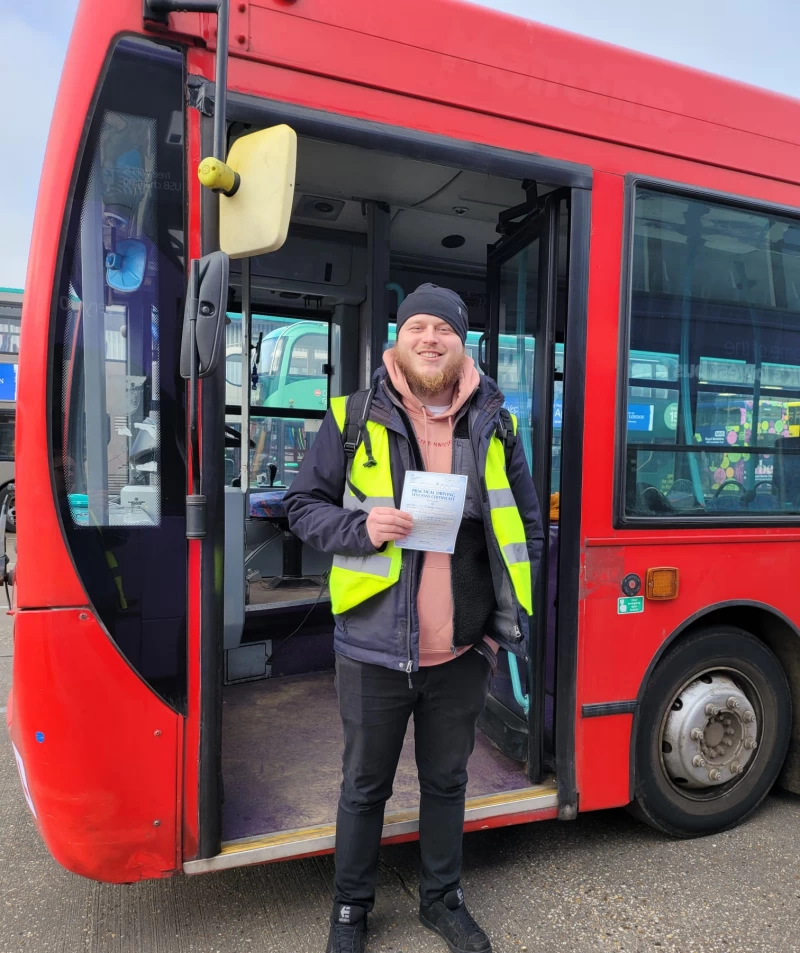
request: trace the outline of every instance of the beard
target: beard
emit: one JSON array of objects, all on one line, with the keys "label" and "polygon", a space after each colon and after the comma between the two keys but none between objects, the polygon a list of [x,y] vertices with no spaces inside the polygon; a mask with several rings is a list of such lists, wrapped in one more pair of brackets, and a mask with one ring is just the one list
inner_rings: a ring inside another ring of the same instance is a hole
[{"label": "beard", "polygon": [[405,376],[411,390],[417,397],[435,398],[444,392],[454,387],[460,378],[464,361],[464,351],[452,354],[443,368],[435,374],[431,375],[420,374],[415,371],[405,349],[400,349],[395,343],[394,348],[395,363]]}]

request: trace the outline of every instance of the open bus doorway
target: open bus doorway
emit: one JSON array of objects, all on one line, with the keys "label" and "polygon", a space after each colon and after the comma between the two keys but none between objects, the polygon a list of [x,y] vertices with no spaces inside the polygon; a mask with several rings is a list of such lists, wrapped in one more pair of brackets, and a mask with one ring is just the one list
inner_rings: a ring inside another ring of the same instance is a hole
[{"label": "open bus doorway", "polygon": [[[316,434],[330,398],[363,388],[395,336],[394,315],[404,296],[426,280],[455,289],[469,307],[470,329],[465,347],[481,373],[493,375],[505,394],[534,476],[550,544],[542,562],[527,666],[502,654],[470,765],[467,819],[486,810],[486,800],[508,799],[506,813],[555,808],[554,749],[558,521],[569,192],[551,184],[467,170],[301,137],[292,225],[285,246],[276,253],[232,266],[226,357],[226,499],[225,686],[223,692],[222,772],[224,780],[223,841],[240,850],[276,851],[271,840],[281,832],[324,828],[332,838],[340,776],[341,733],[333,677],[332,621],[326,579],[331,560],[291,537],[281,501]],[[387,837],[414,829],[418,790],[410,731],[387,811]],[[249,433],[249,465],[242,468],[240,432],[243,422]]]}]

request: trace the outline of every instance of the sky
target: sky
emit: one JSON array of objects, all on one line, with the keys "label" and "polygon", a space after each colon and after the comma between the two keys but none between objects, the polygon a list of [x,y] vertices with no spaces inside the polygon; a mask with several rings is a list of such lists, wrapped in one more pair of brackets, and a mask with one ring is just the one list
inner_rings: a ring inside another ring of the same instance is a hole
[{"label": "sky", "polygon": [[[800,57],[796,48],[800,31],[800,0],[669,0],[665,3],[639,0],[471,0],[483,5],[778,91],[800,98]],[[48,127],[77,0],[0,0],[3,28],[0,34],[0,86],[5,92],[0,113],[0,153],[15,163],[14,182],[5,186],[0,204],[0,286],[23,288],[34,208]]]}]

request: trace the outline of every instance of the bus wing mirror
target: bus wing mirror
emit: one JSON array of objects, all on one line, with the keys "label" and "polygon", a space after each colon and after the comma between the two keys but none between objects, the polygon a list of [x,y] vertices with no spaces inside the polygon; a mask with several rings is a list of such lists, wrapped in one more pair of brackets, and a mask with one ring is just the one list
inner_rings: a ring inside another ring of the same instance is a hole
[{"label": "bus wing mirror", "polygon": [[219,210],[220,248],[232,258],[242,258],[266,254],[281,248],[287,237],[294,196],[297,149],[297,135],[288,125],[279,125],[242,136],[235,141],[229,152],[227,163],[211,158],[200,162],[198,175],[202,184],[221,194]]},{"label": "bus wing mirror", "polygon": [[[192,362],[197,361],[197,377],[208,377],[217,369],[224,350],[225,331],[229,278],[229,258],[224,252],[216,251],[202,258],[190,268],[190,280],[186,302],[182,338],[180,368],[182,377],[189,379],[192,375]],[[194,334],[192,328],[193,322],[195,326]]]}]

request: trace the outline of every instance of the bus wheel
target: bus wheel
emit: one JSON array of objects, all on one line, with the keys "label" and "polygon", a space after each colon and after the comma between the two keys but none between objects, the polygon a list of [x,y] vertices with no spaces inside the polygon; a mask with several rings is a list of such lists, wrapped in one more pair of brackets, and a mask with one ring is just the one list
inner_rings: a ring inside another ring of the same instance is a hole
[{"label": "bus wheel", "polygon": [[0,495],[0,511],[5,503],[7,508],[6,513],[6,530],[10,533],[16,533],[15,487],[12,482]]},{"label": "bus wheel", "polygon": [[649,824],[673,836],[690,837],[715,833],[733,827],[746,818],[764,799],[778,776],[786,755],[791,729],[791,699],[786,675],[771,649],[747,632],[729,625],[697,631],[668,652],[657,666],[647,686],[640,708],[635,757],[634,813]]}]

